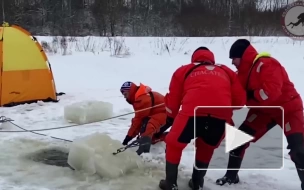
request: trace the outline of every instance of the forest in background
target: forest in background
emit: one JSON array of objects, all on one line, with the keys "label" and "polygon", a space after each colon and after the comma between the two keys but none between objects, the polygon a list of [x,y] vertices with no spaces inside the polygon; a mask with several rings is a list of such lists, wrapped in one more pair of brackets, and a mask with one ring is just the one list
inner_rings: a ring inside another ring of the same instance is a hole
[{"label": "forest in background", "polygon": [[12,24],[17,24],[28,30],[34,35],[47,36],[144,36],[186,36],[190,37],[243,36],[281,36],[285,35],[281,26],[281,17],[286,5],[291,2],[280,0],[2,0],[1,9],[3,14],[0,15],[1,19]]}]

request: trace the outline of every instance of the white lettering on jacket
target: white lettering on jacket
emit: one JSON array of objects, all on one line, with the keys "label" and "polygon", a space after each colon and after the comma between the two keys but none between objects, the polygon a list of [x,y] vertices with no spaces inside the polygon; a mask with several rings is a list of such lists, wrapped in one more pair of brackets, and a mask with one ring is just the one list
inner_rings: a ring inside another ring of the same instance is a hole
[{"label": "white lettering on jacket", "polygon": [[229,79],[227,76],[220,72],[211,70],[203,70],[198,71],[193,71],[190,75],[190,77],[195,77],[203,75],[211,75],[220,77],[226,80],[230,80]]}]

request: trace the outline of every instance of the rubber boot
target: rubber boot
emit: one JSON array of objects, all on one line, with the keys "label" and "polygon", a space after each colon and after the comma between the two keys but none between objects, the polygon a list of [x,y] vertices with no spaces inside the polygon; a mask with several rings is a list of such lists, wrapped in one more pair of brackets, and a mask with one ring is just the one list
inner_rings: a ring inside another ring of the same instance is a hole
[{"label": "rubber boot", "polygon": [[[239,183],[239,178],[238,174],[239,170],[237,169],[240,169],[243,158],[236,156],[232,153],[231,153],[229,157],[228,165],[226,174],[221,178],[216,180],[216,184],[221,186],[227,183],[230,185]],[[230,169],[235,169],[233,170],[228,170]]]},{"label": "rubber boot", "polygon": [[297,167],[297,172],[300,180],[301,182],[301,190],[304,190],[304,169],[298,168]]},{"label": "rubber boot", "polygon": [[167,161],[166,164],[166,179],[164,180],[160,180],[159,187],[162,190],[178,190],[177,182],[178,170],[178,164],[173,164]]},{"label": "rubber boot", "polygon": [[299,178],[301,182],[301,189],[304,190],[304,147],[304,141],[303,134],[301,133],[294,133],[296,134],[292,134],[285,137],[287,137],[288,146],[287,149],[290,149],[289,156],[290,154],[291,159],[295,164]]},{"label": "rubber boot", "polygon": [[[204,178],[206,174],[207,170],[207,169],[209,165],[208,163],[204,163],[199,161],[196,161],[196,167],[193,167],[193,170],[192,177],[189,182],[188,184],[191,189],[194,190],[199,190],[203,189],[204,183]],[[204,170],[199,170],[201,169],[206,169]]]}]

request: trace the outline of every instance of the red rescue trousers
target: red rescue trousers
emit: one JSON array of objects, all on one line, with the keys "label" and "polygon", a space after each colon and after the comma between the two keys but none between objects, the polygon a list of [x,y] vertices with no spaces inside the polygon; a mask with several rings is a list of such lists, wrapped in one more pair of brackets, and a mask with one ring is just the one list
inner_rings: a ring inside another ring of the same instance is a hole
[{"label": "red rescue trousers", "polygon": [[195,142],[196,150],[195,156],[197,161],[205,163],[209,163],[212,157],[214,151],[220,144],[224,137],[225,133],[225,127],[227,121],[208,116],[198,116],[194,117],[184,115],[179,113],[176,117],[173,124],[171,129],[165,140],[166,142],[166,160],[173,164],[179,164],[182,154],[183,149],[190,143],[192,139],[196,138]]}]

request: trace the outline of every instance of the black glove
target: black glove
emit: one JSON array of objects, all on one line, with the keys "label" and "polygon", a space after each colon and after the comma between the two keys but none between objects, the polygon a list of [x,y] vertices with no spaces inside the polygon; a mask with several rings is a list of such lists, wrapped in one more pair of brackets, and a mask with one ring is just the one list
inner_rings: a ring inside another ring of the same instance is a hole
[{"label": "black glove", "polygon": [[254,94],[254,90],[247,90],[247,100],[254,99],[255,99]]},{"label": "black glove", "polygon": [[139,147],[137,151],[135,152],[139,155],[141,155],[143,153],[148,153],[150,152],[150,148],[151,146],[152,140],[151,138],[147,136],[145,136],[141,137],[141,138],[137,140],[139,144]]},{"label": "black glove", "polygon": [[122,144],[125,146],[129,144],[128,143],[133,139],[132,137],[127,135],[124,140]]}]

